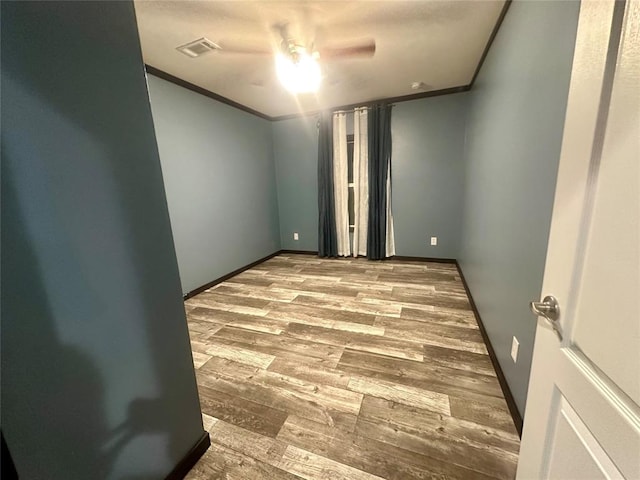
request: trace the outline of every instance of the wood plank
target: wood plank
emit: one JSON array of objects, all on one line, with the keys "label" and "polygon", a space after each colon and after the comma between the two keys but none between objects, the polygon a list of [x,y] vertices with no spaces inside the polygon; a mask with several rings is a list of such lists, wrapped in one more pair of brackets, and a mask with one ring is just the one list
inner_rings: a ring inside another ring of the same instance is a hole
[{"label": "wood plank", "polygon": [[209,360],[210,360],[212,356],[207,354],[196,351],[192,351],[192,355],[194,367],[196,369],[200,368],[203,365]]},{"label": "wood plank", "polygon": [[213,427],[218,421],[218,419],[204,413],[202,415],[203,427],[206,431],[210,431]]},{"label": "wood plank", "polygon": [[[469,330],[473,333],[479,331],[478,325],[472,315],[459,316],[434,310],[430,311],[422,310],[414,310],[422,313],[419,318],[407,318],[401,313],[399,318],[377,316],[374,325],[386,328],[391,328],[396,330],[428,332],[428,328],[450,327],[452,332],[460,333],[465,337],[465,331],[460,332],[457,328]],[[472,337],[467,340],[477,341],[477,337]]]},{"label": "wood plank", "polygon": [[321,366],[314,363],[311,364],[285,358],[276,357],[276,359],[272,362],[268,368],[269,371],[308,381],[308,382],[339,387],[346,388],[350,378],[349,375],[335,369]]},{"label": "wood plank", "polygon": [[337,367],[343,371],[352,374],[377,379],[428,390],[447,395],[455,395],[492,403],[502,399],[502,390],[495,376],[481,375],[465,371],[459,371],[446,367],[415,362],[346,349]]},{"label": "wood plank", "polygon": [[392,292],[393,286],[374,281],[368,278],[363,278],[355,279],[355,275],[351,275],[350,278],[341,278],[341,279],[337,286],[341,287],[345,287],[356,290],[358,293],[367,292],[377,293],[380,294]]},{"label": "wood plank", "polygon": [[186,301],[194,301],[193,305],[197,307],[205,307],[217,310],[223,310],[231,312],[242,313],[249,315],[264,316],[270,311],[259,308],[240,306],[242,305],[233,305],[228,303],[216,302],[212,300],[202,300],[196,297],[194,297]]},{"label": "wood plank", "polygon": [[[384,288],[388,289],[387,292],[392,291],[394,287],[407,288],[413,288],[426,291],[433,292],[437,291],[435,285],[428,283],[418,283],[404,282],[399,280],[397,281],[389,282],[385,282],[381,285],[384,285]],[[367,291],[363,289],[363,294]],[[374,283],[379,283],[378,281]]]},{"label": "wood plank", "polygon": [[269,287],[273,282],[273,281],[263,276],[259,276],[249,273],[244,272],[235,276],[232,281],[228,282],[228,284],[233,285],[247,285]]},{"label": "wood plank", "polygon": [[[463,309],[470,309],[470,305],[465,291],[461,283],[457,281],[455,282],[433,282],[434,290],[426,290],[413,286],[400,288],[394,287],[392,291],[393,294],[402,297],[414,297],[422,299],[422,297],[431,297],[445,299],[455,300],[456,303],[460,302],[464,307]],[[446,289],[446,295],[441,291]]]},{"label": "wood plank", "polygon": [[332,325],[328,328],[347,332],[378,336],[384,336],[385,328],[380,326],[372,326],[349,322],[334,321]]},{"label": "wood plank", "polygon": [[297,304],[278,304],[274,303],[265,307],[269,310],[268,317],[293,322],[311,325],[331,327],[335,322],[352,323],[367,325],[373,325],[376,317],[369,314],[343,311],[318,307],[309,307]]},{"label": "wood plank", "polygon": [[216,328],[207,334],[215,334],[225,325],[256,331],[275,334],[280,334],[288,324],[288,322],[271,318],[264,316],[257,316],[205,307],[195,307],[191,312],[189,318],[190,322],[195,319],[219,324]]},{"label": "wood plank", "polygon": [[[432,305],[416,303],[409,301],[401,301],[397,300],[393,301],[383,298],[370,297],[365,295],[361,295],[356,299],[361,305],[380,306],[394,305],[395,306],[400,307],[400,309],[407,308],[419,309],[428,312],[433,312],[438,308],[442,309],[444,307],[436,307]],[[399,315],[389,315],[396,318]],[[384,316],[385,314],[382,313],[378,315]],[[461,312],[463,310],[455,310]]]},{"label": "wood plank", "polygon": [[276,467],[272,466],[241,453],[213,442],[207,451],[186,476],[184,480],[243,480],[247,479],[258,480],[299,480],[299,477]]},{"label": "wood plank", "polygon": [[444,310],[436,307],[432,310],[428,310],[417,308],[403,307],[401,313],[401,319],[407,321],[424,322],[430,324],[435,324],[448,325],[457,327],[477,329],[479,328],[475,319],[473,312],[469,311],[457,311],[453,312]]},{"label": "wood plank", "polygon": [[342,277],[340,276],[326,274],[318,273],[312,273],[308,272],[302,273],[301,271],[295,274],[297,278],[305,280],[326,280],[334,282],[340,281]]},{"label": "wood plank", "polygon": [[377,281],[379,272],[375,271],[366,271],[365,275],[352,273],[343,274],[339,281],[352,282],[357,282],[362,281],[365,279],[370,282]]},{"label": "wood plank", "polygon": [[238,375],[249,376],[255,374],[260,368],[218,357],[213,357],[208,361],[199,369],[203,375],[208,375],[218,373],[226,375]]},{"label": "wood plank", "polygon": [[445,307],[458,310],[466,311],[470,311],[470,305],[465,295],[457,295],[419,289],[401,288],[394,287],[392,294],[387,293],[379,294],[367,292],[362,292],[358,294],[358,298],[369,300],[380,300],[391,303],[391,302],[398,303],[405,305],[425,305],[437,307]]},{"label": "wood plank", "polygon": [[267,437],[275,437],[278,433],[288,415],[285,411],[270,407],[216,390],[201,384],[198,388],[202,412],[220,420]]},{"label": "wood plank", "polygon": [[393,273],[411,273],[417,271],[435,272],[451,274],[457,277],[458,273],[455,264],[451,263],[425,262],[419,262],[408,260],[403,260],[401,261],[392,263],[393,267]]},{"label": "wood plank", "polygon": [[287,445],[283,442],[274,438],[270,438],[221,420],[217,422],[210,432],[211,441],[245,455],[276,467],[283,455]]},{"label": "wood plank", "polygon": [[494,368],[488,355],[470,352],[433,345],[424,345],[423,349],[424,355],[424,362],[433,365],[439,365],[451,368],[475,373],[483,375],[496,376]]},{"label": "wood plank", "polygon": [[[355,413],[357,399],[353,397],[349,399],[340,398],[327,389],[333,387],[323,386],[322,390],[313,391],[313,387],[306,387],[292,388],[285,384],[280,385],[269,382],[255,381],[255,378],[205,372],[201,369],[196,372],[199,387],[203,385],[224,393],[274,408],[312,420],[349,431],[353,431],[357,417]],[[260,374],[260,370],[256,375]]]},{"label": "wood plank", "polygon": [[191,335],[195,334],[199,334],[199,336],[204,337],[216,333],[220,329],[222,325],[217,324],[206,321],[199,319],[197,315],[193,315],[192,311],[189,315],[189,319],[188,328]]},{"label": "wood plank", "polygon": [[436,292],[441,293],[447,294],[449,293],[457,296],[464,295],[466,296],[466,291],[464,287],[460,282],[452,283],[446,282],[448,283],[435,283],[434,288]]},{"label": "wood plank", "polygon": [[192,323],[205,322],[212,326],[223,327],[227,320],[221,315],[232,313],[225,310],[221,310],[210,307],[196,306],[192,306],[187,318],[190,326]]},{"label": "wood plank", "polygon": [[390,400],[394,402],[426,409],[447,415],[451,414],[448,396],[427,390],[417,388],[398,384],[381,380],[355,376],[350,379],[348,389],[356,392]]},{"label": "wood plank", "polygon": [[320,281],[316,280],[305,279],[302,283],[298,285],[299,289],[298,294],[302,291],[306,293],[313,292],[335,297],[341,297],[356,298],[360,290],[359,288],[337,282],[332,282],[328,285]]},{"label": "wood plank", "polygon": [[[305,347],[309,347],[309,345],[300,345],[297,339],[281,336],[276,336],[283,338],[282,342],[271,345],[265,345],[266,341],[254,344],[232,340],[226,338],[216,337],[208,340],[209,344],[219,344],[239,347],[273,355],[277,358],[284,358],[293,361],[297,361],[301,363],[329,368],[335,368],[339,360],[342,350],[335,353],[326,354],[326,352],[319,353],[316,351],[311,351],[312,355],[307,355],[308,351],[305,351]],[[324,344],[317,344],[319,346],[323,348]]]},{"label": "wood plank", "polygon": [[191,307],[205,307],[220,310],[241,313],[250,315],[263,316],[269,312],[263,309],[251,306],[236,305],[226,301],[222,298],[218,300],[214,300],[201,297],[204,293],[191,298],[186,302],[191,302]]},{"label": "wood plank", "polygon": [[220,293],[216,293],[216,289],[210,289],[188,300],[191,304],[196,304],[196,299],[201,302],[208,301],[214,304],[218,303],[222,304],[240,306],[251,307],[259,309],[268,304],[270,300],[254,298],[243,296],[224,295]]},{"label": "wood plank", "polygon": [[369,335],[364,333],[340,331],[328,328],[290,323],[284,333],[286,336],[309,341],[313,340],[320,343],[345,347],[355,350],[359,350],[369,352],[400,358],[407,359],[418,362],[423,362],[422,344],[411,344],[378,335]]},{"label": "wood plank", "polygon": [[450,437],[456,441],[462,441],[480,448],[490,447],[517,454],[519,450],[519,439],[517,434],[506,432],[500,429],[496,429],[453,417],[440,414],[427,410],[401,404],[383,399],[365,395],[360,411],[359,417],[373,422],[404,426],[448,438],[441,440],[445,442],[450,441]]},{"label": "wood plank", "polygon": [[515,433],[515,428],[505,400],[500,399],[499,405],[491,404],[475,400],[471,400],[468,398],[450,396],[452,416],[494,428],[503,430],[511,433]]},{"label": "wood plank", "polygon": [[190,343],[192,352],[196,352],[201,353],[206,355],[206,351],[210,348],[210,344],[207,341],[208,336],[203,337],[191,338]]},{"label": "wood plank", "polygon": [[301,379],[269,371],[259,371],[254,375],[252,379],[259,384],[296,393],[297,395],[311,399],[334,410],[357,415],[363,398],[363,394],[355,392],[351,389],[347,389],[314,383],[309,382]]},{"label": "wood plank", "polygon": [[326,298],[320,298],[307,295],[299,295],[290,303],[315,307],[330,308],[330,309],[375,315],[382,315],[400,317],[401,306],[389,303],[365,303],[361,301],[336,299],[332,297]]},{"label": "wood plank", "polygon": [[438,435],[402,425],[373,422],[362,418],[358,418],[355,433],[379,441],[393,445],[403,449],[453,463],[462,467],[503,480],[512,480],[515,476],[517,460],[517,455],[503,450],[483,448],[479,449],[472,445],[453,439],[442,440]]},{"label": "wood plank", "polygon": [[218,357],[261,368],[267,368],[275,358],[275,356],[263,353],[257,352],[253,350],[220,344],[214,342],[206,352],[209,355]]},{"label": "wood plank", "polygon": [[324,278],[329,278],[338,277],[338,282],[342,274],[360,274],[365,275],[370,266],[366,264],[362,264],[358,262],[352,262],[348,261],[339,261],[332,264],[328,263],[319,265],[307,266],[303,267],[299,272],[301,275],[320,276]]},{"label": "wood plank", "polygon": [[421,272],[411,272],[395,271],[388,273],[381,273],[378,278],[379,281],[386,282],[400,281],[418,283],[445,282],[454,282],[458,279],[457,274],[452,271],[444,271],[431,269]]},{"label": "wood plank", "polygon": [[487,480],[492,478],[442,460],[432,458],[356,434],[346,433],[316,422],[295,416],[290,416],[283,426],[277,438],[283,442],[372,474],[391,480],[420,480],[429,479],[440,480],[444,478],[454,480],[482,479]]},{"label": "wood plank", "polygon": [[379,320],[384,317],[377,317],[377,326],[384,326],[385,330],[385,336],[389,338],[407,342],[417,342],[428,345],[443,346],[447,348],[488,355],[488,353],[479,330],[445,325],[429,324],[424,323],[411,328],[399,321],[396,327],[390,320]]},{"label": "wood plank", "polygon": [[393,318],[377,316],[374,325],[384,327],[386,331],[393,332],[397,335],[402,335],[414,333],[417,342],[424,338],[429,339],[431,335],[438,335],[442,337],[446,340],[459,340],[472,343],[482,343],[483,340],[478,328],[464,324],[450,325],[432,321],[427,319],[424,321],[407,320],[403,318]]},{"label": "wood plank", "polygon": [[247,348],[257,352],[261,352],[280,356],[290,352],[311,357],[317,357],[328,363],[333,360],[337,363],[343,351],[342,347],[335,346],[301,339],[297,339],[289,336],[277,335],[249,331],[232,327],[224,327],[211,337],[212,342],[223,339],[245,344]]},{"label": "wood plank", "polygon": [[263,270],[269,272],[277,272],[290,273],[299,272],[302,267],[299,266],[294,263],[283,260],[277,259],[273,259],[268,261],[264,262],[253,267],[252,270],[257,271]]},{"label": "wood plank", "polygon": [[278,273],[274,271],[269,271],[255,272],[251,270],[244,273],[256,275],[256,278],[261,278],[265,280],[270,280],[272,283],[271,287],[275,288],[281,285],[291,285],[296,283],[300,283],[307,279],[305,278],[307,277],[301,276],[294,272],[284,273]]},{"label": "wood plank", "polygon": [[349,466],[334,461],[299,448],[289,445],[285,451],[282,459],[279,464],[280,469],[299,476],[307,480],[335,480],[339,479],[360,480],[385,480],[381,477],[367,473]]},{"label": "wood plank", "polygon": [[[256,286],[248,286],[237,284],[231,284],[227,282],[223,282],[209,291],[220,295],[231,296],[235,296],[245,298],[251,298],[269,301],[289,302],[295,298],[299,293],[299,292],[281,290]],[[256,305],[248,305],[252,307]],[[265,305],[263,305],[258,308],[261,308]]]}]

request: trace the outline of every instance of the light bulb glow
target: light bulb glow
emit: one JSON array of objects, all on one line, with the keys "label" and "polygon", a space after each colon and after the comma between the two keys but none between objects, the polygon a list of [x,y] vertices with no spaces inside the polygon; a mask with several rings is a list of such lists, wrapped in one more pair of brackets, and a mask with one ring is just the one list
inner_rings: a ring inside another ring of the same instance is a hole
[{"label": "light bulb glow", "polygon": [[282,54],[276,55],[276,71],[279,79],[285,88],[293,93],[300,93],[315,92],[319,88],[321,80],[321,72],[318,63],[309,55],[303,51],[299,51],[297,61],[294,62],[292,58]]}]

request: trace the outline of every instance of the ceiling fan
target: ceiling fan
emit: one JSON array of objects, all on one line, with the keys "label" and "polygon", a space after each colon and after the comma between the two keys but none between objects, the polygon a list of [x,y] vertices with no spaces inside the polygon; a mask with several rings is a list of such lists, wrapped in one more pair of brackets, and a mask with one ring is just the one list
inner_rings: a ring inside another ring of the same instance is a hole
[{"label": "ceiling fan", "polygon": [[[288,32],[287,24],[276,24],[273,28],[279,35],[280,39],[278,47],[275,53],[276,61],[276,71],[280,80],[287,89],[294,93],[302,93],[316,91],[320,84],[321,78],[320,62],[326,62],[346,59],[371,57],[375,54],[376,48],[375,40],[369,39],[354,43],[338,46],[317,48],[313,40],[309,45],[296,41]],[[272,51],[264,49],[246,49],[221,46],[219,53],[242,54],[273,55]]]},{"label": "ceiling fan", "polygon": [[279,35],[281,39],[280,45],[281,53],[295,58],[302,49],[316,58],[324,60],[333,60],[360,57],[370,57],[375,54],[376,46],[374,39],[370,39],[357,43],[335,47],[326,47],[316,48],[313,40],[308,47],[295,40],[289,33],[287,24],[277,24],[272,27]]}]

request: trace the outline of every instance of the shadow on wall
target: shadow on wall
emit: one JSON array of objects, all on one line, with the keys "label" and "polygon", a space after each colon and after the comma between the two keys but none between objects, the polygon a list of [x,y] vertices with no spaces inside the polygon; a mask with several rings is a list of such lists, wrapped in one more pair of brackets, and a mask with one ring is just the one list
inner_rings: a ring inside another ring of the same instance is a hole
[{"label": "shadow on wall", "polygon": [[[61,343],[56,333],[55,323],[64,323],[65,319],[55,318],[47,297],[47,293],[39,280],[41,276],[40,268],[17,208],[11,173],[5,169],[2,176],[3,226],[3,253],[20,259],[19,279],[29,280],[29,290],[22,290],[23,282],[9,280],[10,271],[3,275],[3,326],[2,391],[3,415],[12,427],[15,421],[18,426],[39,439],[37,445],[12,445],[30,450],[30,463],[41,466],[48,478],[107,478],[120,453],[136,435],[163,433],[169,435],[161,419],[167,408],[161,399],[134,398],[128,405],[126,420],[111,430],[105,417],[105,387],[100,368],[93,362],[91,355],[77,346]],[[73,294],[81,296],[90,292],[79,290]],[[28,296],[28,302],[13,300]],[[23,410],[20,415],[14,415],[16,409]],[[88,311],[86,321],[91,321]],[[19,303],[19,310],[13,309]]]},{"label": "shadow on wall", "polygon": [[199,439],[203,431],[175,257],[139,49],[133,7],[129,2],[2,3],[2,430],[21,478],[110,478],[127,479],[164,477]]}]

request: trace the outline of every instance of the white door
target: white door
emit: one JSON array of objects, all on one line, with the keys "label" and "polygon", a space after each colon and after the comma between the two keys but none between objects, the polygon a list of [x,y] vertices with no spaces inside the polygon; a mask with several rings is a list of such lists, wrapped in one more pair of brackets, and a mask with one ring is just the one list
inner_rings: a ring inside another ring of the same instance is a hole
[{"label": "white door", "polygon": [[[539,316],[517,478],[577,480],[608,478],[640,479],[640,0],[616,1],[587,1],[582,1],[543,285],[543,295],[556,297],[559,305],[558,334],[551,328],[551,321]],[[552,309],[538,304],[538,312],[545,309],[552,318]]]}]

